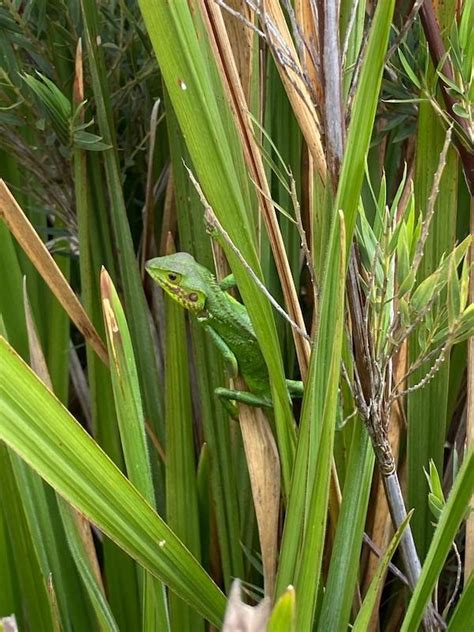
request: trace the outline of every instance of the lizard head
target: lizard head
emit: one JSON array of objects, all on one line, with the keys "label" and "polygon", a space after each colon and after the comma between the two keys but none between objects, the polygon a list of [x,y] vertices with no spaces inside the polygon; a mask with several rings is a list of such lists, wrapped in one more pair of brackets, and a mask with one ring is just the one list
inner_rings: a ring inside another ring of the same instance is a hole
[{"label": "lizard head", "polygon": [[197,314],[204,311],[211,274],[208,270],[196,262],[192,255],[182,252],[152,259],[146,263],[146,269],[148,273],[163,289],[167,294],[186,309]]}]

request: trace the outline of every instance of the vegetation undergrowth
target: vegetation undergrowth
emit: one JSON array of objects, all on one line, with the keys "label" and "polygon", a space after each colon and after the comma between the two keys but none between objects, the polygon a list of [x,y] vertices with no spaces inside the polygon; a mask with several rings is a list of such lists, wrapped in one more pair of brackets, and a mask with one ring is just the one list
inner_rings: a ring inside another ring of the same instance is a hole
[{"label": "vegetation undergrowth", "polygon": [[[0,630],[146,630],[393,631],[474,629],[474,514],[474,345],[473,218],[474,170],[474,9],[469,0],[442,3],[346,0],[339,3],[278,0],[141,0],[134,2],[3,0],[0,10]],[[147,261],[177,252],[189,253],[184,274],[168,270],[168,294],[147,273]],[[187,272],[195,279],[196,261],[226,284],[228,312],[211,302],[220,290],[216,284],[187,286]],[[229,353],[222,341],[232,328],[230,312],[245,332],[248,356]],[[243,362],[263,364],[253,385],[249,378]],[[236,408],[221,400],[228,388],[239,391]],[[295,397],[299,380],[305,385],[302,400]],[[217,337],[211,319],[222,319]],[[172,300],[186,290],[186,302]]]}]

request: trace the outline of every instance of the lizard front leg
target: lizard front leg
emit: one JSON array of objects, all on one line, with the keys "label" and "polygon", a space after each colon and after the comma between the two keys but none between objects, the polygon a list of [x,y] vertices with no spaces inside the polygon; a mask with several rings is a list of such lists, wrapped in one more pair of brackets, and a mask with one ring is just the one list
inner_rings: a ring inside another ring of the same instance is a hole
[{"label": "lizard front leg", "polygon": [[[214,392],[219,398],[226,409],[232,417],[237,418],[238,414],[237,407],[231,402],[239,402],[256,407],[263,407],[272,408],[272,403],[270,400],[260,397],[248,391],[236,390],[221,387],[217,387]],[[231,350],[223,339],[208,324],[205,328],[223,356],[226,363],[230,370],[231,377],[236,377],[238,374],[238,363],[235,355]]]},{"label": "lizard front leg", "polygon": [[227,366],[229,370],[230,377],[236,377],[239,371],[237,359],[235,355],[222,338],[213,328],[206,324],[205,329],[219,350],[222,355]]}]

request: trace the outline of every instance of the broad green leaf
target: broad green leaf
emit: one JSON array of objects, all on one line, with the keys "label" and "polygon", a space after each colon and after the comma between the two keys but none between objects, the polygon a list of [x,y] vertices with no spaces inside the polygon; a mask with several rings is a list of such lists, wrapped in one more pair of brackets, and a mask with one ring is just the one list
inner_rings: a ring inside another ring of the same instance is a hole
[{"label": "broad green leaf", "polygon": [[[297,630],[311,628],[319,585],[326,526],[326,520],[320,520],[321,516],[327,516],[338,394],[343,331],[344,285],[343,281],[346,263],[344,255],[346,249],[344,220],[342,213],[338,213],[338,218],[333,224],[328,261],[324,282],[324,292],[322,298],[320,327],[315,348],[311,357],[310,370],[304,398],[300,433],[308,427],[310,434],[306,444],[309,452],[315,452],[314,467],[314,476],[309,469],[305,508],[306,527],[302,535],[299,563],[296,572],[295,590],[303,597],[297,602],[296,613]],[[320,419],[320,428],[311,434],[311,421],[315,418]],[[322,366],[327,367],[326,371],[317,370]],[[302,443],[298,450],[305,448],[305,443]]]},{"label": "broad green leaf", "polygon": [[343,497],[332,552],[331,561],[318,623],[318,631],[337,630],[347,629],[349,623],[355,588],[358,577],[358,564],[360,557],[375,458],[370,438],[360,418],[356,417],[348,460]]},{"label": "broad green leaf", "polygon": [[[441,473],[447,425],[447,408],[450,366],[448,357],[434,377],[424,388],[411,392],[407,398],[407,450],[408,506],[416,509],[410,526],[413,532],[418,553],[422,561],[425,557],[433,531],[431,513],[427,503],[428,487],[422,470],[427,467],[432,458]],[[441,180],[422,260],[417,275],[417,282],[421,282],[435,272],[444,254],[450,252],[455,244],[459,187],[459,169],[457,152],[452,146],[448,151],[446,163]],[[422,101],[418,107],[414,181],[415,206],[419,214],[418,225],[413,238],[413,248],[416,249],[422,222],[425,218],[433,191],[433,179],[439,165],[440,155],[446,136],[445,125],[429,101]],[[456,11],[456,0],[448,0],[437,5],[436,18],[442,33],[449,29]],[[408,387],[417,384],[426,374],[430,367],[428,362],[409,378]],[[429,62],[430,57],[427,53],[424,84],[431,85],[436,71]],[[409,363],[413,362],[420,351],[416,340],[413,336],[409,343]]]},{"label": "broad green leaf", "polygon": [[437,271],[421,282],[414,291],[410,301],[410,307],[415,314],[425,309],[432,298],[437,288],[439,280],[439,272]]},{"label": "broad green leaf", "polygon": [[[231,425],[221,403],[215,395],[214,389],[226,383],[222,359],[209,344],[208,335],[199,324],[191,319],[190,328],[203,428],[203,438],[207,446],[210,488],[208,492],[212,501],[213,512],[215,516],[225,590],[230,590],[233,577],[244,577],[243,553],[240,524],[239,503],[246,508],[249,497],[249,481],[238,477],[234,464],[239,455],[232,441]],[[172,108],[165,99],[169,140],[177,204],[177,217],[181,248],[188,252],[209,269],[214,265],[210,242],[202,220],[202,205],[190,180],[184,164],[189,164],[191,160]],[[208,550],[203,539],[210,537],[209,530],[201,529],[203,563]],[[239,489],[240,496],[234,492]]]},{"label": "broad green leaf", "polygon": [[[30,621],[34,621],[35,625],[39,632],[49,632],[52,627],[52,615],[47,592],[46,581],[42,573],[40,561],[28,523],[13,470],[12,459],[17,458],[15,454],[10,454],[8,447],[0,443],[0,472],[2,483],[2,514],[6,531],[9,535],[10,549],[10,554],[14,556],[16,567],[16,576],[22,587],[21,603],[23,607],[27,608],[28,616],[24,619],[25,615],[22,611],[18,613],[19,622],[24,621],[25,625]],[[2,407],[0,403],[0,413],[3,418]]]},{"label": "broad green leaf", "polygon": [[[123,309],[114,286],[107,272],[103,270],[101,274],[101,285],[102,301],[109,356],[111,360],[111,372],[113,389],[122,446],[128,478],[152,507],[156,509],[155,497],[145,429],[145,423],[136,366],[130,334]],[[166,598],[163,586],[149,573],[144,570],[142,590],[143,624],[144,630],[157,628],[164,631],[169,628]]]},{"label": "broad green leaf", "polygon": [[[311,626],[319,580],[320,553],[323,545],[325,520],[319,522],[320,527],[311,533],[318,541],[314,549],[301,543],[301,520],[305,525],[312,524],[308,508],[325,515],[328,456],[332,451],[335,417],[334,398],[337,394],[340,357],[339,325],[343,304],[333,283],[343,283],[336,266],[336,251],[340,246],[337,214],[333,215],[321,299],[321,312],[316,344],[313,350],[299,434],[297,456],[283,534],[276,594],[280,594],[298,576],[297,589],[306,581],[306,587],[312,587],[303,603],[297,602],[297,610],[305,625]],[[336,214],[341,208],[344,214],[345,248],[347,254],[352,243],[365,167],[366,158],[372,133],[394,5],[393,0],[378,4],[375,12],[357,91],[354,101],[346,148],[334,208]],[[315,475],[318,459],[322,467],[321,477]],[[296,568],[301,555],[301,568]]]},{"label": "broad green leaf", "polygon": [[[166,452],[166,480],[167,520],[170,527],[194,555],[200,561],[200,536],[197,497],[196,464],[195,465],[191,389],[189,377],[187,346],[184,310],[170,298],[165,298],[166,314],[165,388]],[[170,613],[172,630],[192,630],[197,632],[204,630],[204,622],[195,612],[175,596],[170,595]]]},{"label": "broad green leaf", "polygon": [[[98,7],[93,0],[81,0],[81,6],[84,23],[84,39],[87,49],[87,58],[92,80],[99,132],[103,142],[111,148],[105,149],[101,155],[106,173],[106,181],[111,210],[108,218],[115,248],[120,252],[120,256],[115,258],[118,263],[121,284],[123,288],[125,306],[137,363],[145,411],[154,430],[163,444],[164,435],[158,391],[156,387],[159,381],[156,359],[150,325],[149,314],[138,269],[125,203],[115,137],[115,129],[112,124],[112,112],[103,50],[100,44],[100,34],[98,28]],[[157,473],[162,474],[160,466]]]},{"label": "broad green leaf", "polygon": [[[74,161],[74,187],[80,249],[79,263],[82,301],[98,332],[105,340],[105,335],[99,285],[101,267],[105,265],[110,272],[115,270],[116,260],[111,247],[113,240],[105,202],[107,195],[97,154],[87,154],[76,146],[73,153]],[[135,627],[140,619],[140,605],[137,568],[135,562],[108,538],[103,539],[103,573],[107,588],[107,598],[119,629]],[[119,467],[123,467],[123,458],[109,368],[105,367],[88,345],[86,349],[88,379],[90,398],[90,423],[95,432],[95,439]],[[86,582],[89,592],[97,588]],[[160,488],[156,498],[160,498]]]},{"label": "broad green leaf", "polygon": [[195,559],[141,495],[122,474],[85,431],[21,360],[3,338],[0,339],[0,437],[26,461],[63,496],[148,570],[161,580],[211,622],[218,626],[224,613],[225,601],[223,595]]}]

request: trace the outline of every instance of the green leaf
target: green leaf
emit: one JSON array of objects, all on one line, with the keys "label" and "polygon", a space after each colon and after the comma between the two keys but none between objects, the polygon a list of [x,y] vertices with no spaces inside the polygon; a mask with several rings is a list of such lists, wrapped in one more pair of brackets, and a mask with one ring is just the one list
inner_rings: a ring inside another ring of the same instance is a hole
[{"label": "green leaf", "polygon": [[398,48],[398,54],[403,67],[406,73],[414,85],[421,91],[421,85],[415,73],[411,67],[407,59],[401,49],[402,48]]},{"label": "green leaf", "polygon": [[4,339],[0,337],[0,437],[26,461],[64,497],[149,571],[161,580],[217,627],[223,618],[225,598],[196,560],[147,502],[61,404],[21,360]]},{"label": "green leaf", "polygon": [[[120,284],[123,289],[126,312],[134,347],[146,415],[150,422],[160,441],[164,446],[164,433],[158,387],[159,378],[148,309],[137,264],[125,203],[114,128],[112,124],[113,118],[103,48],[100,44],[98,5],[92,0],[82,0],[81,5],[84,27],[84,37],[87,47],[87,56],[96,108],[96,117],[100,134],[104,142],[111,149],[105,149],[101,157],[105,169],[107,190],[112,211],[109,212],[107,229],[111,231],[114,246],[121,255],[114,258],[120,274]],[[161,480],[163,472],[160,463],[157,472]]]},{"label": "green leaf", "polygon": [[474,304],[470,304],[463,312],[456,329],[455,342],[458,343],[469,338],[470,336],[474,335]]},{"label": "green leaf", "polygon": [[377,569],[352,628],[352,632],[364,632],[369,628],[373,613],[376,604],[384,583],[386,570],[391,559],[411,518],[412,512],[410,512],[397,530],[379,563]]},{"label": "green leaf", "polygon": [[454,103],[453,106],[453,110],[459,117],[470,120],[471,116],[470,112],[464,107],[460,104],[458,103]]},{"label": "green leaf", "polygon": [[440,500],[437,496],[430,492],[428,496],[428,502],[431,510],[436,521],[438,521],[442,511],[445,503]]},{"label": "green leaf", "polygon": [[[191,390],[188,368],[187,345],[184,310],[175,302],[165,296],[166,318],[165,377],[165,408],[166,430],[166,512],[168,524],[196,558],[200,559],[200,537],[197,495],[196,467],[195,463]],[[197,632],[204,630],[204,621],[180,599],[170,595],[170,609],[171,625],[173,630],[192,630]]]},{"label": "green leaf", "polygon": [[270,618],[267,625],[266,632],[295,632],[295,592],[293,587],[288,587],[284,593],[280,597],[274,607]]},{"label": "green leaf", "polygon": [[[342,315],[344,303],[340,285],[346,275],[339,270],[340,260],[337,251],[341,247],[340,220],[336,214],[341,208],[344,214],[345,250],[347,255],[352,243],[369,144],[372,133],[394,6],[393,0],[378,4],[375,12],[354,104],[334,208],[322,288],[320,319],[315,347],[312,353],[299,434],[297,454],[282,541],[276,591],[277,596],[297,577],[296,590],[306,597],[297,603],[297,625],[308,630],[312,624],[320,575],[320,564],[325,531],[329,474],[334,436],[342,341]],[[302,520],[305,540],[301,542]],[[310,524],[318,528],[305,529]],[[322,420],[316,426],[314,419]]]},{"label": "green leaf", "polygon": [[[111,375],[121,441],[127,473],[131,482],[144,497],[151,506],[156,509],[155,497],[151,467],[145,430],[145,423],[137,371],[130,334],[123,309],[114,286],[107,272],[103,269],[101,275],[101,292],[108,349],[111,360]],[[143,629],[153,629],[157,627],[164,631],[169,628],[167,605],[163,586],[149,573],[143,572],[144,580],[142,601],[143,609]]]},{"label": "green leaf", "polygon": [[425,471],[425,475],[428,477],[429,487],[432,494],[444,505],[445,501],[444,495],[441,482],[440,477],[435,464],[433,460],[430,460],[429,473],[428,475]]},{"label": "green leaf", "polygon": [[366,159],[372,133],[385,60],[385,56],[391,25],[394,7],[394,0],[378,3],[374,14],[357,90],[353,103],[343,163],[334,207],[336,211],[342,209],[345,215],[346,234],[347,238],[346,247],[348,251],[352,243],[352,239],[365,169]]},{"label": "green leaf", "polygon": [[[0,472],[2,483],[2,512],[10,543],[10,555],[14,556],[16,567],[16,575],[22,587],[22,601],[28,610],[25,622],[34,621],[35,627],[41,632],[49,632],[52,628],[52,614],[48,597],[46,581],[42,573],[41,564],[23,505],[13,469],[13,460],[17,458],[4,444],[0,442]],[[19,622],[23,621],[24,613],[18,613]],[[0,402],[0,414],[3,418],[2,406]]]},{"label": "green leaf", "polygon": [[[159,63],[161,73],[202,189],[217,217],[246,261],[260,278],[262,277],[259,259],[257,254],[252,212],[254,201],[248,190],[241,145],[230,117],[227,102],[219,83],[215,78],[215,67],[211,60],[207,43],[199,30],[201,18],[198,5],[192,7],[186,2],[169,2],[165,0],[140,0],[139,6]],[[276,434],[283,475],[283,487],[288,494],[293,466],[295,447],[295,427],[284,381],[284,368],[272,310],[267,300],[256,286],[237,257],[226,248],[226,253],[244,302],[247,308],[269,371],[274,405]]]},{"label": "green leaf", "polygon": [[360,419],[355,418],[353,436],[349,452],[343,496],[332,552],[330,566],[318,623],[318,631],[341,630],[348,628],[358,574],[358,562],[360,558],[363,535],[371,487],[375,457],[371,442],[365,427]]},{"label": "green leaf", "polygon": [[465,517],[474,488],[474,449],[465,453],[463,462],[441,515],[426,557],[419,580],[411,597],[407,613],[400,632],[408,632],[419,628],[423,615],[455,537],[462,521]]},{"label": "green leaf", "polygon": [[[285,547],[285,536],[293,535],[297,540],[301,538],[298,567],[296,571],[295,589],[302,597],[297,603],[297,629],[309,629],[313,619],[320,578],[326,521],[317,517],[326,516],[329,496],[329,484],[331,473],[338,393],[343,329],[345,259],[344,254],[346,250],[344,222],[340,212],[332,228],[321,306],[320,321],[316,345],[311,357],[310,368],[303,404],[298,452],[311,455],[309,459],[300,458],[300,463],[304,465],[308,483],[302,499],[306,526],[311,525],[301,533],[301,510],[298,516],[299,520],[296,533],[289,532],[290,527],[297,528],[287,516],[283,543]],[[278,576],[277,591],[283,580],[282,568],[287,570],[283,564],[288,562],[281,556]],[[315,417],[321,420],[320,427],[315,427],[312,421]],[[291,497],[288,512],[296,510]],[[302,492],[294,486],[291,493]],[[324,366],[326,371],[318,370]],[[295,478],[300,473],[296,470]],[[300,499],[299,493],[295,498]]]},{"label": "green leaf", "polygon": [[23,79],[36,96],[41,104],[42,108],[49,119],[60,140],[65,146],[69,146],[70,140],[71,104],[70,102],[54,83],[45,76],[38,72],[39,79],[27,74],[23,74]]},{"label": "green leaf", "polygon": [[96,616],[101,626],[109,632],[119,632],[119,628],[115,620],[109,604],[104,593],[103,587],[97,576],[91,567],[90,559],[87,555],[84,545],[84,526],[72,509],[63,499],[59,499],[59,507],[62,519],[66,532],[71,553],[92,605]]},{"label": "green leaf", "polygon": [[[399,286],[398,292],[399,298],[404,296],[411,291],[415,282],[416,278],[414,270],[410,270],[407,276],[403,278],[403,279]],[[406,306],[406,301],[405,304]],[[408,316],[408,311],[407,314]]]},{"label": "green leaf", "polygon": [[461,309],[460,286],[455,264],[454,257],[449,257],[449,267],[447,289],[448,322],[450,331],[454,328],[459,316]]},{"label": "green leaf", "polygon": [[[215,395],[215,388],[225,383],[225,378],[222,359],[209,343],[208,336],[200,324],[191,319],[190,328],[203,428],[203,438],[206,443],[209,456],[209,479],[213,513],[215,517],[224,584],[226,590],[230,590],[233,577],[244,577],[243,553],[239,513],[239,502],[244,508],[248,501],[249,487],[248,474],[246,479],[238,478],[238,470],[234,466],[236,458],[245,459],[242,450],[236,452],[232,439],[231,426],[221,403]],[[209,238],[202,220],[202,205],[191,182],[183,161],[188,165],[191,161],[171,106],[165,98],[173,173],[177,203],[177,215],[180,244],[184,251],[188,252],[209,269],[213,269],[214,262]],[[211,535],[208,529],[201,529],[203,561],[209,548],[204,545]],[[237,488],[240,494],[234,493]]]},{"label": "green leaf", "polygon": [[410,290],[415,280],[415,276],[414,272],[410,267],[410,251],[407,233],[407,228],[404,222],[401,222],[400,230],[396,247],[397,255],[397,277],[399,289],[399,296],[402,296]]},{"label": "green leaf", "polygon": [[433,297],[436,290],[437,290],[439,279],[439,272],[437,271],[424,280],[418,285],[413,294],[410,301],[410,308],[415,314],[420,312],[426,307]]},{"label": "green leaf", "polygon": [[86,150],[91,151],[103,151],[111,148],[111,145],[102,142],[102,137],[92,133],[81,130],[75,130],[73,136],[73,142],[75,147]]}]

